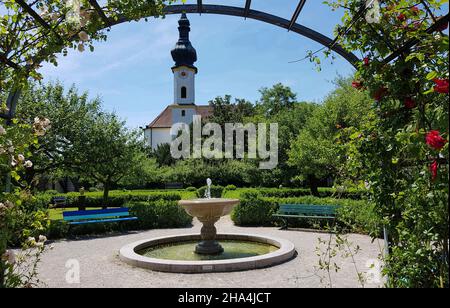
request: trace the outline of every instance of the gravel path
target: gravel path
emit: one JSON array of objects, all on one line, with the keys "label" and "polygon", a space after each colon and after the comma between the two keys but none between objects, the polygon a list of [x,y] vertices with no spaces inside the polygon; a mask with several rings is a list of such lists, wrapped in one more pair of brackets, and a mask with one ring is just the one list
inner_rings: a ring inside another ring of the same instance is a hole
[{"label": "gravel path", "polygon": [[[329,240],[329,235],[324,233],[308,232],[288,230],[279,230],[275,228],[251,228],[235,227],[228,216],[223,218],[216,224],[219,233],[233,232],[259,234],[287,239],[294,243],[298,253],[294,259],[286,263],[269,268],[240,272],[193,274],[180,274],[156,272],[130,266],[120,261],[117,253],[121,247],[135,241],[161,236],[192,233],[199,233],[200,225],[196,220],[192,228],[174,229],[162,229],[101,237],[59,241],[52,244],[53,248],[46,251],[39,266],[39,277],[44,286],[51,287],[178,287],[186,288],[195,287],[252,287],[257,288],[274,287],[327,287],[329,281],[327,272],[316,269],[319,263],[319,258],[315,252],[320,239]],[[337,257],[335,261],[341,269],[336,273],[331,273],[332,287],[362,287],[358,281],[355,262],[359,272],[366,273],[369,269],[368,260],[376,260],[381,250],[382,240],[377,240],[372,243],[370,237],[355,234],[351,234],[347,237],[354,246],[359,245],[361,250],[354,256],[355,264],[351,257],[345,258]],[[68,283],[65,276],[74,277],[69,275],[75,263],[69,260],[78,260],[80,277],[79,283]],[[371,283],[366,283],[366,287],[380,287],[380,283]],[[326,246],[322,245],[322,250],[326,251]]]}]

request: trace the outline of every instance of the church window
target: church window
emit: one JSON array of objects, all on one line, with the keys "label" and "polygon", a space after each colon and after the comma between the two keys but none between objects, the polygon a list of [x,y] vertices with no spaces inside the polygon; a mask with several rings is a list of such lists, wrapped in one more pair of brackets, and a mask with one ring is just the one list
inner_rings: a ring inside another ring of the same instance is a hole
[{"label": "church window", "polygon": [[181,87],[181,98],[187,98],[187,88],[185,87]]}]

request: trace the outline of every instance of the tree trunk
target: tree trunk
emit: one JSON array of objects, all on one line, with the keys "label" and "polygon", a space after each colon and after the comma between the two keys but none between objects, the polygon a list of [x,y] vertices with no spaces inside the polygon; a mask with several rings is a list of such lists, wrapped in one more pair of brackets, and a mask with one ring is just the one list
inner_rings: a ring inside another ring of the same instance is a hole
[{"label": "tree trunk", "polygon": [[105,209],[107,208],[107,203],[110,187],[109,182],[105,182],[107,183],[104,183],[103,202],[103,204],[102,208]]},{"label": "tree trunk", "polygon": [[319,182],[315,175],[309,175],[308,178],[309,185],[311,192],[312,195],[318,197],[320,196],[318,189]]}]

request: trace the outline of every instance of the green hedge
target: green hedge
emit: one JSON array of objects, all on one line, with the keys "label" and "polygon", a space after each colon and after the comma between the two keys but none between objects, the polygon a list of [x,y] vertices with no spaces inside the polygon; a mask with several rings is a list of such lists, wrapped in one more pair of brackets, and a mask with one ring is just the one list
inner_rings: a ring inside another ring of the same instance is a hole
[{"label": "green hedge", "polygon": [[[235,190],[231,189],[226,189],[223,197],[232,198],[242,198],[247,194],[256,194],[261,197],[276,198],[290,198],[307,196],[311,196],[311,192],[310,189],[302,188],[240,188]],[[366,191],[354,189],[351,189],[341,192],[333,188],[319,188],[319,193],[321,198],[331,197],[341,199],[347,199],[360,200],[365,198]]]},{"label": "green hedge", "polygon": [[63,221],[52,221],[49,232],[48,237],[53,239],[76,235],[99,234],[115,231],[143,230],[163,228],[179,228],[189,226],[192,222],[192,218],[178,205],[176,201],[163,200],[146,202],[142,201],[130,201],[123,206],[130,208],[130,215],[138,217],[138,220],[132,221],[127,221],[115,223],[101,223],[81,225],[72,226],[69,231],[69,225]]},{"label": "green hedge", "polygon": [[[282,224],[280,219],[272,216],[278,209],[280,204],[301,204],[324,205],[340,205],[337,215],[336,223],[338,227],[346,231],[373,235],[377,236],[380,235],[380,223],[374,212],[374,206],[372,203],[362,200],[323,198],[308,196],[292,198],[273,198],[261,197],[257,194],[253,192],[246,192],[239,205],[235,207],[231,216],[235,224],[241,226],[278,226]],[[327,224],[327,220],[301,219],[290,219],[290,225],[296,227],[319,228]]]},{"label": "green hedge", "polygon": [[[86,194],[84,200],[80,197],[79,193],[70,193],[63,195],[55,195],[61,197],[66,197],[67,203],[67,207],[77,207],[81,206],[90,207],[119,207],[124,206],[125,203],[130,202],[151,202],[160,200],[171,201],[176,201],[181,199],[181,193],[163,192],[150,192],[146,194],[143,193],[127,192],[117,193],[110,195],[106,203],[105,203],[101,194]],[[37,198],[36,202],[40,203],[40,206],[44,203],[47,207],[54,195],[40,194]]]},{"label": "green hedge", "polygon": [[[210,189],[212,199],[213,198],[221,198],[224,191],[224,187],[219,185],[212,185]],[[207,187],[208,186],[203,186],[198,189],[197,190],[197,197],[200,198],[204,198]]]},{"label": "green hedge", "polygon": [[243,199],[233,210],[231,214],[231,218],[236,225],[241,226],[270,226],[274,224],[274,220],[272,216],[278,209],[278,205],[270,201],[265,200],[258,198],[253,198],[249,199]]}]

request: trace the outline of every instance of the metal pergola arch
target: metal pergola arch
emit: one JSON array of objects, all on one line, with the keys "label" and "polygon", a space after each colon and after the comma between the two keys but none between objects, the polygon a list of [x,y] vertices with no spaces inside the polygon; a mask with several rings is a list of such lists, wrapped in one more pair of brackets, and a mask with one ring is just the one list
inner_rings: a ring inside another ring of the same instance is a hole
[{"label": "metal pergola arch", "polygon": [[[341,56],[354,66],[361,60],[355,55],[347,51],[337,44],[333,44],[334,40],[318,32],[296,22],[303,7],[307,0],[301,0],[295,11],[291,20],[286,19],[267,13],[251,9],[251,0],[246,0],[246,6],[242,8],[238,7],[221,5],[212,5],[202,4],[202,0],[198,0],[199,4],[177,5],[173,5],[167,6],[164,10],[164,14],[178,14],[184,12],[188,13],[211,14],[216,14],[240,17],[249,18],[277,26],[301,35],[310,39],[329,48]],[[119,20],[115,23],[120,23],[127,20]]]},{"label": "metal pergola arch", "polygon": [[[184,13],[215,14],[249,18],[280,27],[298,34],[310,39],[339,54],[353,66],[356,67],[360,59],[352,53],[347,51],[334,40],[316,31],[296,22],[307,0],[300,0],[290,20],[260,11],[251,9],[252,0],[245,0],[244,7],[220,5],[204,4],[202,0],[197,0],[197,4],[191,4],[169,5],[164,8],[163,13],[168,15]],[[57,31],[41,18],[39,14],[28,4],[26,0],[13,0],[42,27],[53,34],[60,42],[62,40]],[[108,28],[125,22],[129,22],[134,20],[124,17],[120,17],[115,20],[108,17],[96,0],[88,0],[93,9],[95,10],[103,22],[103,26],[100,30]],[[1,118],[12,119],[14,116],[14,110],[20,95],[20,90],[15,89],[11,92],[7,100],[7,104],[10,111],[8,115],[0,114]],[[0,54],[0,61],[14,69],[18,69],[21,67],[6,57],[6,55]],[[68,39],[73,40],[75,36]]]},{"label": "metal pergola arch", "polygon": [[[299,0],[298,4],[290,20],[286,19],[264,12],[251,9],[252,0],[245,0],[244,7],[220,5],[204,4],[202,0],[196,0],[197,4],[168,5],[163,9],[163,13],[168,15],[181,13],[216,14],[240,17],[249,18],[277,26],[293,32],[308,38],[318,43],[340,55],[352,65],[356,68],[360,60],[357,56],[352,53],[347,51],[337,43],[340,36],[340,33],[333,39],[296,22],[307,0]],[[106,29],[118,24],[125,22],[134,21],[134,19],[119,16],[116,20],[108,17],[96,0],[88,0],[89,3],[101,19],[104,25],[97,30]],[[31,6],[24,0],[13,0],[20,6],[43,28],[52,34],[60,41],[62,40],[57,31],[41,18]],[[14,115],[15,106],[20,95],[20,90],[15,89],[8,97],[7,104],[10,111],[8,115],[0,114],[1,118],[11,119]],[[383,61],[383,63],[388,63],[406,51],[417,43],[417,40],[413,40],[398,50],[393,50],[392,54]],[[0,52],[0,61],[12,68],[16,70],[22,68]],[[448,13],[445,17],[438,21],[428,30],[432,32],[441,25],[448,21],[449,17]],[[76,35],[68,38],[70,42],[75,39]],[[37,59],[46,54],[44,49]],[[368,6],[362,6],[360,10],[362,12]],[[141,16],[140,19],[153,16]]]}]

